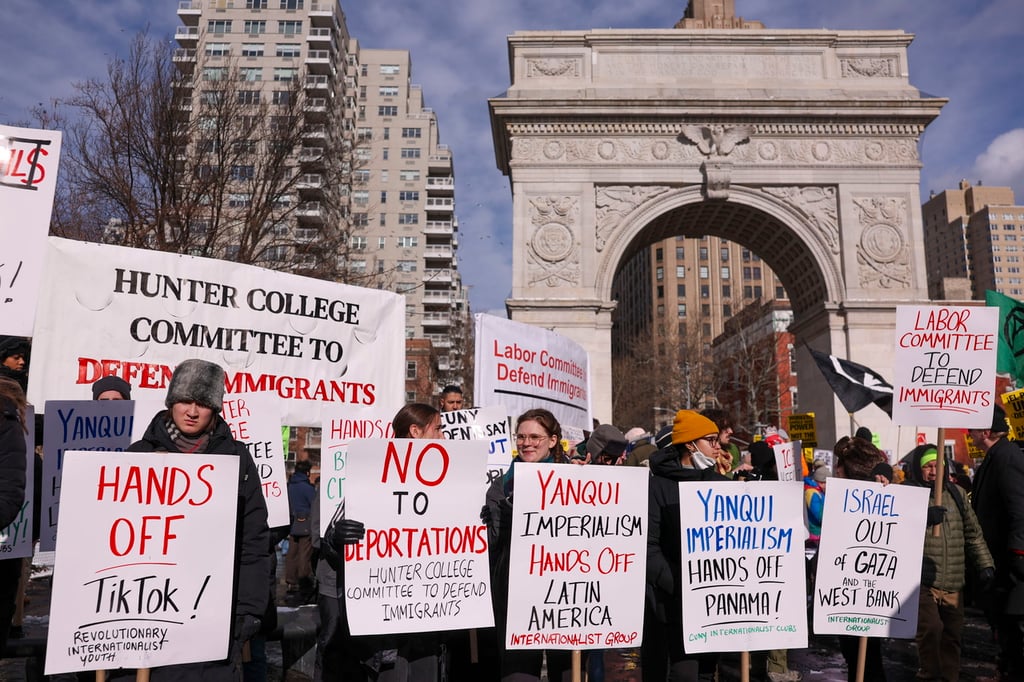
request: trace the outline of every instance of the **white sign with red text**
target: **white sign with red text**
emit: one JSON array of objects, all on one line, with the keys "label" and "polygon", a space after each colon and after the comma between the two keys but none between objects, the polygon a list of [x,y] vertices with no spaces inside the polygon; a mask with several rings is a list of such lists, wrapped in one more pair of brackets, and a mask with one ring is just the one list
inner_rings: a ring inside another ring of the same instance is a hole
[{"label": "white sign with red text", "polygon": [[268,524],[271,528],[290,525],[290,514],[287,490],[287,477],[281,432],[281,402],[265,394],[233,394],[224,397],[221,415],[229,426],[235,439],[245,443],[258,473],[268,512]]},{"label": "white sign with red text", "polygon": [[780,443],[772,446],[773,452],[775,457],[779,481],[794,481],[802,483],[802,467],[798,459],[801,455],[801,442],[798,441]]},{"label": "white sign with red text", "polygon": [[324,410],[339,404],[359,406],[400,403],[404,397],[404,297],[394,293],[319,280],[226,261],[51,238],[35,331],[29,391],[30,402],[87,395],[88,386],[102,375],[117,374],[132,384],[134,398],[164,397],[175,365],[186,358],[203,358],[226,368],[226,394],[260,392],[280,399],[284,424],[320,426]]},{"label": "white sign with red text", "polygon": [[171,664],[224,659],[228,653],[233,611],[234,550],[239,457],[228,455],[164,453],[111,453],[77,451],[65,453],[64,473],[77,484],[61,490],[62,518],[55,559],[45,665],[46,674],[123,668],[152,668]]},{"label": "white sign with red text", "polygon": [[352,442],[348,449],[348,477],[353,483],[346,494],[346,515],[364,522],[367,531],[362,542],[345,547],[346,602],[352,635],[423,632],[492,626],[494,622],[491,598],[487,527],[479,521],[483,497],[479,483],[485,475],[487,444],[483,441],[467,441],[395,439]]},{"label": "white sign with red text", "polygon": [[993,407],[996,403],[996,363],[999,310],[994,307],[952,306],[897,306],[892,420],[895,424],[911,426],[932,426],[948,428],[986,428],[991,424]]},{"label": "white sign with red text", "polygon": [[475,402],[485,405],[503,405],[512,416],[537,407],[549,409],[562,426],[575,426],[586,429],[592,428],[590,396],[589,357],[585,349],[572,340],[543,328],[485,314],[476,314],[476,379]]},{"label": "white sign with red text", "polygon": [[33,329],[57,179],[62,134],[58,131],[21,128],[0,125],[0,242],[4,245],[0,259],[0,333],[31,337]]},{"label": "white sign with red text", "polygon": [[647,558],[648,472],[643,467],[575,466],[519,462],[515,468],[509,583],[508,611],[505,647],[511,649],[586,649],[638,647],[642,640]]}]

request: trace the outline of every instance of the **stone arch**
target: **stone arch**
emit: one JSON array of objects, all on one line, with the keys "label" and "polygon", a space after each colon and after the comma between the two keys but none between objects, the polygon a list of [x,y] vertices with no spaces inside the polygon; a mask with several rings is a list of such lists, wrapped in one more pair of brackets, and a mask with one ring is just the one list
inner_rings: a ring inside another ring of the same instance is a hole
[{"label": "stone arch", "polygon": [[[699,185],[684,188],[666,189],[624,216],[606,245],[597,269],[596,288],[605,299],[611,299],[612,281],[616,272],[637,250],[676,234],[695,236],[706,233],[716,235],[744,245],[760,255],[784,283],[797,315],[809,314],[824,301],[841,303],[845,290],[839,261],[838,225],[835,219],[835,187],[750,188],[733,186],[728,200],[706,201]],[[793,203],[784,201],[780,196],[797,196],[802,192],[831,194],[832,222],[823,225]],[[753,232],[756,226],[773,229],[772,235],[766,238]],[[696,223],[701,228],[696,230],[679,229],[676,224]],[[759,225],[752,224],[760,218]]]}]

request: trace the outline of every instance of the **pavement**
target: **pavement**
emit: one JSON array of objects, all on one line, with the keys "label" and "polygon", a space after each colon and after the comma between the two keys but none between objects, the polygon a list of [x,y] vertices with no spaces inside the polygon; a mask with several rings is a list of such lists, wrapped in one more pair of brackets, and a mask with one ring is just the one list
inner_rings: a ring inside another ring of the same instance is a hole
[{"label": "pavement", "polygon": [[[45,573],[37,573],[27,589],[28,602],[24,624],[25,639],[9,640],[8,648],[22,648],[22,657],[0,659],[0,682],[36,682],[43,679],[40,674],[42,663],[24,655],[32,644],[38,646],[44,641],[49,617],[50,579]],[[847,671],[835,637],[812,635],[808,648],[789,651],[789,668],[801,672],[805,682],[846,682]],[[961,682],[973,682],[976,678],[994,675],[996,650],[989,627],[978,609],[968,607],[963,642]],[[269,667],[268,682],[306,682],[312,679],[312,650],[308,638],[297,645],[271,641],[267,646]],[[883,653],[889,682],[909,682],[915,678],[916,664],[916,648],[912,640],[889,640],[883,642]],[[606,650],[606,682],[640,682],[639,656],[637,650]],[[313,606],[299,604],[294,594],[285,592],[282,582],[278,595],[279,611],[288,619],[307,619],[312,617]],[[739,668],[739,653],[723,654],[720,665],[720,682],[742,681]],[[761,676],[750,674],[750,682],[760,682]],[[477,682],[454,680],[451,682]],[[93,680],[91,675],[82,678]]]}]

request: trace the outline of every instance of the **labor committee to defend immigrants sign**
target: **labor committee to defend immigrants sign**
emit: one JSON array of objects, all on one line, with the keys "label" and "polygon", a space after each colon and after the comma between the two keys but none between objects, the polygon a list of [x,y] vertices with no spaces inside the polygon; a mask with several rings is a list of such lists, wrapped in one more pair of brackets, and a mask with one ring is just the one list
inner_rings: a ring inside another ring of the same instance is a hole
[{"label": "labor committee to defend immigrants sign", "polygon": [[349,443],[346,461],[348,485],[345,500],[347,517],[364,522],[366,530],[363,542],[345,546],[345,596],[352,635],[422,632],[493,626],[494,622],[490,586],[487,529],[479,520],[483,497],[480,485],[487,465],[487,443],[481,440],[461,441],[415,439],[359,440]]},{"label": "labor committee to defend immigrants sign", "polygon": [[717,483],[687,482],[679,484],[683,621],[686,625],[684,646],[686,653],[802,648],[807,646],[804,534],[801,489],[786,481],[728,482]]},{"label": "labor committee to defend immigrants sign", "polygon": [[185,358],[203,358],[226,368],[226,394],[260,392],[280,400],[284,424],[320,427],[324,409],[334,405],[372,406],[380,402],[392,405],[404,402],[404,296],[384,291],[341,284],[226,261],[51,238],[36,323],[28,399],[38,406],[45,399],[87,398],[90,384],[105,374],[117,374],[133,385],[133,398],[164,397],[174,367]]},{"label": "labor committee to defend immigrants sign", "polygon": [[646,468],[516,463],[509,579],[509,593],[505,647],[511,649],[588,649],[637,647],[642,643],[647,543],[647,481],[649,474]]},{"label": "labor committee to defend immigrants sign", "polygon": [[162,453],[121,453],[75,451],[65,453],[64,478],[77,484],[62,487],[60,532],[57,542],[46,652],[45,674],[130,667],[149,668],[181,663],[223,659],[228,655],[232,608],[236,511],[239,458],[234,455]]}]

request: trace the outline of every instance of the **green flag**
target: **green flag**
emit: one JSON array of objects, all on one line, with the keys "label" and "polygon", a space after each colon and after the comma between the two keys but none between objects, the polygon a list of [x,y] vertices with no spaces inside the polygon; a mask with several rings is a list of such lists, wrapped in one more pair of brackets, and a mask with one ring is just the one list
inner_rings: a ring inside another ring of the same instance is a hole
[{"label": "green flag", "polygon": [[1019,382],[1024,381],[1024,303],[995,291],[986,290],[986,305],[999,308],[999,314],[997,364],[997,372],[1010,374]]}]

